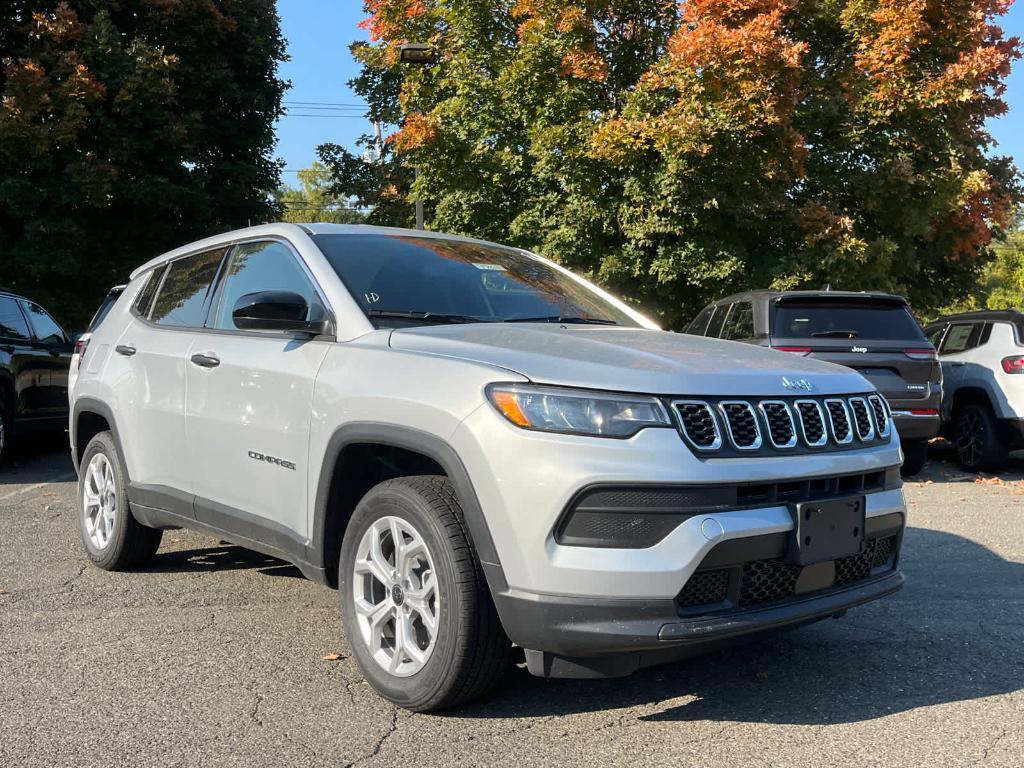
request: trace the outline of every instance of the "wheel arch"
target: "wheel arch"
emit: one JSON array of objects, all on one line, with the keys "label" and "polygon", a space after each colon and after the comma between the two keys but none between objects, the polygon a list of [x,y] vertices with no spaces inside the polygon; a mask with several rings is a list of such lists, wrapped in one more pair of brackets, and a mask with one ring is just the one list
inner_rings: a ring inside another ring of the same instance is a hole
[{"label": "wheel arch", "polygon": [[[477,496],[467,471],[457,453],[446,441],[431,434],[413,428],[374,423],[352,423],[335,430],[327,445],[317,485],[309,560],[324,568],[329,584],[336,587],[337,565],[342,537],[355,506],[369,488],[388,477],[364,476],[364,484],[374,481],[363,490],[358,483],[351,484],[337,473],[354,452],[369,447],[369,453],[379,459],[378,450],[395,450],[408,460],[418,457],[412,465],[432,471],[397,472],[389,477],[413,474],[431,474],[440,470],[454,485],[470,537],[487,578],[492,593],[507,589],[493,540]],[[361,492],[345,494],[346,489],[354,488]]]},{"label": "wheel arch", "polygon": [[99,432],[110,431],[118,454],[118,458],[130,483],[130,478],[115,418],[111,409],[106,403],[91,397],[82,397],[75,401],[70,422],[70,439],[72,458],[75,469],[79,472],[80,458],[90,440]]},{"label": "wheel arch", "polygon": [[958,411],[969,405],[975,404],[984,405],[994,410],[995,402],[990,393],[986,388],[979,386],[972,385],[959,388],[954,392],[953,397],[951,411],[951,418],[955,418]]}]

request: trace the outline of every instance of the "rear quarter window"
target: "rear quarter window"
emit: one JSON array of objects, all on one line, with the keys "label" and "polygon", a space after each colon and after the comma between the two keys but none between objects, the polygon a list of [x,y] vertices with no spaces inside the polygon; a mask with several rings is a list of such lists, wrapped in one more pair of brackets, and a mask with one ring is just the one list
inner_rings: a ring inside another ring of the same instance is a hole
[{"label": "rear quarter window", "polygon": [[925,334],[906,306],[889,304],[829,301],[781,302],[775,306],[772,324],[772,337],[795,339],[826,338],[907,341],[926,341]]}]

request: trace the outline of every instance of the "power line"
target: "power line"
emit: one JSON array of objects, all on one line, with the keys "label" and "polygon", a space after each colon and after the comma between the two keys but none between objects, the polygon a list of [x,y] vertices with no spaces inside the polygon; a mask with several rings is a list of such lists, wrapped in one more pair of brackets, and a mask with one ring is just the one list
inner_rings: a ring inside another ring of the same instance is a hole
[{"label": "power line", "polygon": [[354,107],[363,108],[369,106],[364,102],[349,102],[345,103],[339,102],[298,101],[286,100],[281,103],[307,107],[322,107],[345,108],[350,108]]},{"label": "power line", "polygon": [[281,117],[303,117],[326,118],[345,118],[366,119],[366,115],[362,114],[326,114],[304,113],[299,113],[287,112]]}]

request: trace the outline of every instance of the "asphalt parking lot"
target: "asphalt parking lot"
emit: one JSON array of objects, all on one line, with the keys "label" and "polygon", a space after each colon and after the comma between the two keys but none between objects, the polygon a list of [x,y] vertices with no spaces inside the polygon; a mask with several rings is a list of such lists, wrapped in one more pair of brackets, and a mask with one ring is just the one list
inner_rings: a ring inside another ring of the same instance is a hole
[{"label": "asphalt parking lot", "polygon": [[943,460],[932,462],[920,480],[905,486],[911,514],[903,561],[908,584],[898,596],[852,611],[848,616],[716,655],[645,671],[623,680],[576,682],[538,680],[517,667],[493,696],[468,708],[439,715],[412,715],[381,700],[363,683],[343,638],[333,592],[306,581],[290,566],[190,532],[168,532],[154,564],[142,573],[107,573],[88,566],[78,544],[73,473],[67,456],[44,445],[0,473],[0,766],[422,765],[923,766],[1021,766],[1024,762],[1024,462],[1018,459],[1001,478],[976,482]]}]

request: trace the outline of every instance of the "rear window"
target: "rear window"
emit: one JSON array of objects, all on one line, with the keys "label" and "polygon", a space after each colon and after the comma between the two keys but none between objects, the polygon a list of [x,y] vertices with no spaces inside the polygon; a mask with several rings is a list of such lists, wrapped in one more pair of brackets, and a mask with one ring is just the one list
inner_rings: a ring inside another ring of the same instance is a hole
[{"label": "rear window", "polygon": [[88,332],[92,332],[100,325],[123,292],[124,288],[121,286],[109,291],[94,315],[88,326]]},{"label": "rear window", "polygon": [[782,302],[777,304],[774,312],[772,336],[777,338],[866,339],[879,340],[926,341],[923,331],[905,306],[873,303],[851,303],[832,301],[816,301],[812,302]]}]

